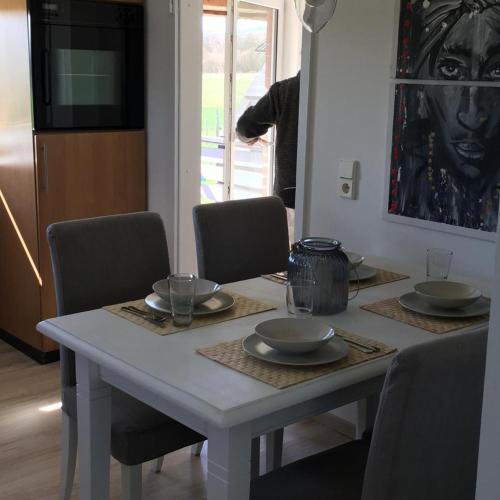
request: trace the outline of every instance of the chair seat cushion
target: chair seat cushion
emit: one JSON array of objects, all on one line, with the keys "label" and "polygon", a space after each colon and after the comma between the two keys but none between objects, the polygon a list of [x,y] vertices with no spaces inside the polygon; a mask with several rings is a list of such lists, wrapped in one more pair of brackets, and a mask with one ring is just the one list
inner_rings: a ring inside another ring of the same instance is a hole
[{"label": "chair seat cushion", "polygon": [[340,446],[290,464],[253,480],[250,495],[251,500],[361,500],[364,473],[369,451],[369,439],[350,442]]},{"label": "chair seat cushion", "polygon": [[[112,390],[111,452],[112,456],[124,465],[136,465],[151,460],[182,448],[202,441],[206,438],[175,420],[157,411],[117,389]],[[64,405],[63,410],[71,417],[76,419],[76,388],[74,386],[64,388]]]}]

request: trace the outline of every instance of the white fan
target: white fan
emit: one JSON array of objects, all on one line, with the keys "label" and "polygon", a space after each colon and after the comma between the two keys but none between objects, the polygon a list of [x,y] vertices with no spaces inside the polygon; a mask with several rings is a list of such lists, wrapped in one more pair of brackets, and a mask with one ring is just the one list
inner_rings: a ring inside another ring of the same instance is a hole
[{"label": "white fan", "polygon": [[337,0],[294,0],[295,7],[300,20],[306,29],[311,32],[316,33],[320,31],[328,22],[332,17],[335,11],[337,3]]}]

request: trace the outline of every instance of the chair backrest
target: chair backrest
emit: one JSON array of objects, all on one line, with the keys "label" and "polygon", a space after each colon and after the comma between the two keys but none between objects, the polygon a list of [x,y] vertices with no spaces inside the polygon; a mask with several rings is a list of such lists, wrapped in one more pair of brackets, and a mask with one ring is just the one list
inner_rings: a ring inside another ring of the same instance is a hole
[{"label": "chair backrest", "polygon": [[286,212],[283,202],[277,196],[251,199],[229,201],[213,204],[199,205],[193,208],[193,212],[199,276],[222,284],[257,277],[264,274],[286,270],[289,249],[288,230]]},{"label": "chair backrest", "polygon": [[[167,241],[162,221],[159,215],[151,212],[134,213],[54,223],[46,229],[51,254],[58,315],[65,315],[98,308],[103,306],[141,298],[151,292],[151,286],[155,281],[167,277],[170,271]],[[74,354],[69,350],[61,348],[61,374],[63,387],[75,384]]]},{"label": "chair backrest", "polygon": [[395,357],[386,378],[379,405],[363,486],[363,500],[473,500],[475,496],[475,486],[486,354],[487,330],[483,329],[471,333],[455,335],[404,350]]}]

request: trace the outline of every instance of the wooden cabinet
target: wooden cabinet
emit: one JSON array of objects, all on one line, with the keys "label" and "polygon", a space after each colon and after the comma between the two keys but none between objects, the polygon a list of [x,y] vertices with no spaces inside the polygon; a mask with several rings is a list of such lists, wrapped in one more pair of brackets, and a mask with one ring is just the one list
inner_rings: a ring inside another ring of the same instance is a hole
[{"label": "wooden cabinet", "polygon": [[46,354],[56,350],[58,345],[38,333],[35,328],[40,320],[56,315],[55,299],[50,254],[45,231],[52,222],[146,210],[145,133],[140,131],[48,133],[32,135],[31,130],[25,128],[9,134],[4,130],[1,136],[3,144],[13,151],[12,155],[3,157],[0,167],[0,327],[3,337],[40,361],[49,359]]},{"label": "wooden cabinet", "polygon": [[43,318],[55,316],[55,306],[50,255],[46,237],[46,229],[52,222],[145,210],[146,204],[145,146],[144,135],[142,131],[104,133],[58,133],[36,134],[35,139],[36,163],[36,177],[38,196],[38,219],[40,270],[43,283],[41,294],[41,313]]}]

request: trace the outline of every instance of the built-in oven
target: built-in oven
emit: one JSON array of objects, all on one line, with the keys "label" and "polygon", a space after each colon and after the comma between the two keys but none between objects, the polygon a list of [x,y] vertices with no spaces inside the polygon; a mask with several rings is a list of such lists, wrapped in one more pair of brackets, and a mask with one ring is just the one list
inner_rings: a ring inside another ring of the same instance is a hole
[{"label": "built-in oven", "polygon": [[143,7],[139,5],[112,3],[88,0],[30,0],[29,5],[29,14],[34,125],[36,130],[59,129],[139,129],[144,127],[144,23]]}]

